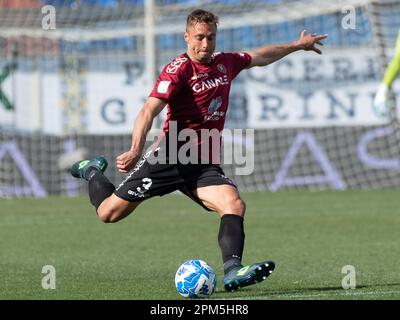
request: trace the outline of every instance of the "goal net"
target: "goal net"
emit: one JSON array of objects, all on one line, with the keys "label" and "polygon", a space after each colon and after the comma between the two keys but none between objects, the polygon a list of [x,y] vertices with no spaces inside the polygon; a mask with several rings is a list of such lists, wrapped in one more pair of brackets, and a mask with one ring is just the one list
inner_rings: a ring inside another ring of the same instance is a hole
[{"label": "goal net", "polygon": [[[244,70],[232,84],[226,126],[228,133],[224,140],[226,144],[223,167],[227,176],[232,177],[242,191],[301,189],[310,190],[331,189],[335,190],[400,187],[400,168],[398,112],[394,101],[389,115],[382,117],[373,109],[373,100],[387,64],[393,56],[400,23],[400,0],[377,1],[369,0],[324,1],[320,0],[212,0],[80,0],[0,0],[0,196],[7,197],[21,196],[76,195],[84,191],[87,185],[69,176],[66,169],[76,159],[104,154],[111,164],[106,174],[112,182],[119,183],[124,177],[114,166],[115,157],[130,147],[130,136],[134,119],[152,87],[156,76],[163,66],[185,50],[183,35],[187,13],[196,8],[202,8],[215,12],[220,18],[216,50],[246,52],[264,45],[294,41],[303,30],[328,35],[320,56],[313,52],[296,52],[269,66]],[[154,133],[161,128],[166,114],[162,114],[154,123]],[[393,84],[392,96],[396,97],[400,87],[400,79]]]}]

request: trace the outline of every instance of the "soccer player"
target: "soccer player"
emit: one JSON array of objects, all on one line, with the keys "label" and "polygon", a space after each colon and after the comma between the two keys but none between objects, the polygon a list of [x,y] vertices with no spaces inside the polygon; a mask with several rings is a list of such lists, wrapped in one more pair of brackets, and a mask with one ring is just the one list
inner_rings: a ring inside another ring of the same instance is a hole
[{"label": "soccer player", "polygon": [[389,94],[391,87],[394,81],[400,72],[400,29],[398,32],[395,54],[393,58],[386,69],[383,81],[378,88],[374,101],[374,107],[377,112],[382,116],[387,115],[388,109],[387,111],[388,106]]},{"label": "soccer player", "polygon": [[[116,164],[119,171],[125,173],[131,172],[116,189],[103,173],[108,165],[106,159],[100,156],[93,159],[77,162],[71,167],[71,172],[74,177],[86,179],[89,183],[89,195],[100,219],[105,222],[116,222],[127,216],[144,200],[157,195],[161,196],[176,190],[180,190],[207,210],[217,212],[220,217],[218,240],[222,255],[224,271],[224,286],[226,290],[231,291],[260,282],[267,278],[276,266],[271,260],[245,266],[241,263],[245,236],[243,222],[245,211],[245,204],[232,180],[225,176],[219,164],[211,163],[197,163],[183,164],[178,161],[172,162],[151,164],[149,158],[166,152],[171,159],[168,147],[173,139],[171,132],[174,127],[178,130],[191,129],[198,134],[197,146],[207,143],[201,139],[200,131],[205,129],[222,131],[228,106],[229,92],[232,80],[244,69],[268,65],[295,51],[302,50],[322,53],[317,47],[327,35],[306,34],[303,30],[299,39],[289,44],[266,46],[247,53],[215,53],[218,18],[213,13],[202,10],[195,10],[188,15],[184,38],[187,44],[187,51],[177,57],[162,70],[150,95],[135,120],[130,149],[117,157]],[[146,137],[152,125],[153,120],[166,105],[167,117],[160,140],[142,157]],[[208,160],[212,159],[216,150],[213,145],[203,153],[199,154],[199,158],[205,159],[208,151]]]}]

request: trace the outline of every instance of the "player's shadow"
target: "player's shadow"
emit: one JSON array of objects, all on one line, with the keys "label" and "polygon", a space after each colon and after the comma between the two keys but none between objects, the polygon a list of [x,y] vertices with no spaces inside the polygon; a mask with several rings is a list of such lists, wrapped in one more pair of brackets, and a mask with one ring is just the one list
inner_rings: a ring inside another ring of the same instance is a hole
[{"label": "player's shadow", "polygon": [[[333,293],[338,292],[343,292],[344,288],[341,286],[327,286],[323,287],[316,287],[296,288],[285,290],[273,291],[267,288],[261,291],[259,290],[254,290],[250,287],[243,288],[235,293],[235,298],[239,298],[244,295],[246,298],[257,297],[273,298],[274,296],[278,297],[285,299],[286,295],[288,299],[293,297],[288,297],[292,294],[294,299],[297,294],[300,299],[302,294],[305,296],[309,294],[311,299],[313,292],[317,297],[320,292],[327,292],[329,291]],[[400,288],[400,283],[386,283],[382,284],[373,284],[357,285],[355,289],[362,289],[382,287],[388,287],[399,286]],[[223,293],[227,291],[219,290],[215,293]]]},{"label": "player's shadow", "polygon": [[[302,288],[278,291],[272,292],[270,290],[269,294],[291,294],[307,292],[314,292],[335,291],[342,291],[345,289],[341,286],[328,286],[324,287],[314,287]],[[368,288],[385,287],[396,286],[400,286],[400,283],[391,283],[387,284],[374,284],[356,285],[356,289],[364,289]],[[265,290],[265,293],[267,293],[267,290]],[[244,289],[248,289],[250,288],[246,288]]]},{"label": "player's shadow", "polygon": [[[327,291],[342,291],[345,289],[341,286],[328,286],[326,287],[315,287],[301,288],[297,289],[283,290],[272,292],[266,293],[269,291],[267,290],[263,291],[267,294],[272,295],[283,295],[300,293],[304,293],[315,292],[315,293]],[[373,287],[369,285],[359,285],[355,287],[358,289]]]}]

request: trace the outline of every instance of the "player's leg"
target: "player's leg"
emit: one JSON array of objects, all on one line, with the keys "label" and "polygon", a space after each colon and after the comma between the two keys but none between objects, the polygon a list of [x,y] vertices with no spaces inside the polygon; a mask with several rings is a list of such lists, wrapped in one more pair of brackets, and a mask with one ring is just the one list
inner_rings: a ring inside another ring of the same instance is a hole
[{"label": "player's leg", "polygon": [[100,220],[106,223],[114,223],[126,217],[135,210],[142,201],[132,202],[123,199],[112,193],[110,196],[104,199],[101,203],[96,209],[96,211]]},{"label": "player's leg", "polygon": [[85,160],[77,162],[71,167],[71,174],[75,177],[87,180],[89,185],[89,197],[92,204],[96,209],[96,211],[101,221],[108,223],[116,222],[122,219],[131,213],[140,203],[140,201],[130,202],[118,197],[114,193],[115,187],[103,173],[107,169],[108,164],[105,158],[100,156],[90,160]]},{"label": "player's leg", "polygon": [[245,233],[244,232],[244,224],[245,204],[235,186],[230,184],[223,184],[221,185],[211,185],[197,188],[193,193],[202,203],[206,207],[210,210],[217,212],[221,216],[218,238],[219,244],[221,249],[224,266],[224,285],[226,290],[234,291],[240,288],[260,282],[267,278],[271,274],[275,267],[274,261],[265,261],[246,266],[242,266],[242,257],[244,246]]},{"label": "player's leg", "polygon": [[245,203],[241,198],[236,188],[232,185],[226,184],[220,185],[212,185],[198,188],[194,190],[194,194],[208,210],[217,212],[221,216],[218,238],[219,245],[221,249],[223,262],[224,262],[224,270],[226,273],[236,267],[241,265],[245,237],[244,230],[244,225]]},{"label": "player's leg", "polygon": [[135,167],[123,181],[116,188],[103,173],[107,167],[107,162],[105,158],[100,156],[90,160],[79,161],[72,166],[71,173],[74,177],[86,179],[89,183],[89,194],[90,200],[97,212],[100,219],[104,222],[109,223],[116,222],[124,218],[134,211],[141,202],[154,196],[161,196],[177,190],[182,184],[185,181],[175,165],[158,163],[153,159],[149,161],[151,157],[159,158],[162,151],[160,147],[152,151],[146,152],[142,158]]},{"label": "player's leg", "polygon": [[221,217],[228,214],[235,215],[244,218],[246,206],[244,201],[241,198],[237,189],[234,185],[228,184],[223,184],[219,185],[213,185],[201,187],[197,188],[194,193],[202,202],[209,210],[217,212]]}]

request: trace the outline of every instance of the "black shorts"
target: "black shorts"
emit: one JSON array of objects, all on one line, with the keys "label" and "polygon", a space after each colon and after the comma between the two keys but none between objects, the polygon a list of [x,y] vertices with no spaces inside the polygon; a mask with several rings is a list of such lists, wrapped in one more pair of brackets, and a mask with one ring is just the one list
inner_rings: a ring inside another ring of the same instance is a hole
[{"label": "black shorts", "polygon": [[226,176],[219,165],[209,164],[162,164],[158,163],[154,164],[149,163],[149,159],[152,155],[153,151],[148,151],[137,164],[133,170],[128,175],[123,182],[118,185],[114,193],[119,197],[127,201],[132,202],[142,201],[155,196],[161,196],[179,190],[207,210],[211,212],[193,192],[197,188],[214,185],[220,185],[227,184],[236,187],[233,181]]}]

